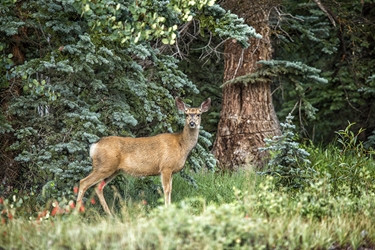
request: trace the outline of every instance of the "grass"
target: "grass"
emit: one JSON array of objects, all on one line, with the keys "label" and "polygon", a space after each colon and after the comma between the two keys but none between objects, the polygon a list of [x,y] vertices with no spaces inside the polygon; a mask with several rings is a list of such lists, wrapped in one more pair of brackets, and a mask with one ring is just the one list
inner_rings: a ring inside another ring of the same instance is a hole
[{"label": "grass", "polygon": [[69,201],[60,201],[59,210],[56,202],[51,202],[36,215],[25,216],[30,209],[27,202],[21,204],[16,197],[0,201],[1,220],[0,229],[0,249],[197,249],[375,249],[375,171],[373,159],[366,157],[357,160],[353,154],[343,155],[334,148],[321,149],[309,147],[311,165],[317,172],[316,179],[302,190],[296,191],[275,187],[275,177],[257,175],[254,171],[218,174],[207,172],[192,174],[198,185],[198,189],[191,186],[177,174],[173,179],[172,206],[164,207],[159,178],[141,180],[129,177],[117,179],[112,189],[107,187],[105,195],[109,205],[114,208],[115,217],[111,218],[105,215],[99,203],[91,204],[95,191],[88,192],[85,214],[70,213]]},{"label": "grass", "polygon": [[[199,188],[195,189],[177,176],[174,180],[173,206],[167,208],[151,203],[144,204],[141,199],[149,199],[148,194],[121,205],[113,219],[101,213],[99,204],[87,206],[86,215],[66,214],[37,220],[28,218],[13,218],[0,226],[0,246],[5,249],[341,249],[348,248],[357,249],[364,247],[370,248],[375,246],[375,198],[373,194],[355,198],[335,198],[324,192],[324,182],[304,192],[291,195],[281,191],[272,191],[272,179],[258,176],[252,172],[240,172],[232,174],[199,173],[193,176],[199,184]],[[161,195],[157,194],[154,200],[158,200]]]},{"label": "grass", "polygon": [[[172,202],[177,203],[192,197],[204,199],[208,204],[215,203],[227,203],[231,202],[236,198],[233,189],[234,187],[240,190],[248,190],[253,186],[252,180],[256,177],[249,177],[255,173],[240,172],[234,173],[218,174],[211,172],[202,171],[201,173],[192,173],[198,187],[196,189],[178,174],[174,175],[173,179]],[[121,187],[122,193],[115,187],[105,189],[105,196],[110,207],[115,208],[120,204],[131,207],[136,203],[147,203],[147,208],[154,208],[164,203],[160,177],[149,177],[145,179],[141,179],[132,177],[123,177],[116,180],[115,186]],[[89,199],[96,198],[94,190],[90,189],[91,195]],[[100,209],[100,205],[95,206]],[[112,194],[115,189],[115,195]],[[114,202],[114,195],[116,198]]]}]

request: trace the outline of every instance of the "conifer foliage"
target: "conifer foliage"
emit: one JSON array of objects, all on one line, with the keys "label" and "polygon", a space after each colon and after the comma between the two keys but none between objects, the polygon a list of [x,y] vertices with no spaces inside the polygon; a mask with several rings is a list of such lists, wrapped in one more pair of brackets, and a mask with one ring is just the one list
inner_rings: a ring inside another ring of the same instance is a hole
[{"label": "conifer foliage", "polygon": [[294,133],[295,127],[292,122],[293,116],[288,115],[285,123],[280,124],[283,129],[282,135],[273,137],[272,139],[265,139],[266,147],[260,149],[269,151],[271,154],[271,158],[268,163],[269,169],[260,174],[274,176],[276,186],[294,190],[303,189],[313,178],[314,171],[310,166],[311,163],[309,159],[310,154],[298,144],[298,136]]},{"label": "conifer foliage", "polygon": [[[352,1],[348,0],[330,1],[320,1],[329,14],[322,11],[317,4],[312,1],[302,1],[296,2],[284,1],[283,9],[273,23],[278,32],[274,34],[275,49],[274,58],[278,60],[300,61],[305,64],[322,70],[321,77],[327,79],[327,84],[313,84],[309,81],[305,81],[303,91],[304,99],[317,109],[314,116],[315,120],[303,118],[304,128],[309,138],[314,141],[328,143],[334,139],[334,132],[346,127],[348,120],[357,122],[355,128],[367,128],[361,135],[361,140],[366,140],[375,128],[374,81],[374,59],[375,47],[374,16],[374,1]],[[274,94],[275,107],[281,110],[277,113],[283,117],[287,116],[295,103],[294,99],[299,92],[295,90],[293,86],[277,82],[278,91]],[[335,27],[330,19],[334,19]],[[373,145],[370,139],[368,145]]]},{"label": "conifer foliage", "polygon": [[[165,132],[174,132],[182,129],[182,122],[174,106],[174,96],[186,97],[200,93],[196,87],[177,66],[178,60],[170,55],[160,54],[157,44],[174,44],[178,38],[178,26],[192,20],[195,16],[205,18],[204,13],[217,12],[218,19],[211,20],[210,28],[218,27],[215,34],[225,39],[234,36],[245,44],[246,38],[256,33],[249,27],[243,25],[243,21],[234,15],[227,15],[220,6],[211,7],[215,2],[206,0],[193,1],[93,1],[55,0],[19,1],[5,0],[0,8],[0,48],[2,59],[0,63],[2,110],[4,115],[0,116],[0,135],[2,143],[7,138],[7,144],[0,150],[2,162],[13,154],[10,164],[2,164],[1,179],[6,186],[30,187],[43,188],[44,198],[59,195],[73,195],[73,186],[92,169],[88,153],[89,145],[103,136],[111,135],[130,136],[147,136]],[[211,170],[216,163],[207,148],[211,145],[210,134],[202,130],[198,144],[187,163],[194,171],[205,165]],[[16,183],[9,175],[15,165],[21,166],[21,176]],[[227,22],[233,22],[238,29],[225,30]]]}]

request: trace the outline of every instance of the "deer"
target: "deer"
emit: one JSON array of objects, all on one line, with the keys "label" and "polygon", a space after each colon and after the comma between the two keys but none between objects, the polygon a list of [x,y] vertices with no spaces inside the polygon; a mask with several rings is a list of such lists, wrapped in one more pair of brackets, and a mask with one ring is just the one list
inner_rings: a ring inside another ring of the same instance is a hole
[{"label": "deer", "polygon": [[92,160],[92,171],[87,177],[80,180],[78,194],[76,204],[76,210],[79,211],[82,205],[82,200],[86,191],[92,186],[97,185],[95,191],[104,210],[108,215],[113,216],[104,198],[103,191],[104,187],[120,173],[138,177],[151,176],[161,176],[161,180],[164,196],[164,202],[166,206],[171,205],[172,181],[172,176],[183,169],[188,156],[197,143],[201,121],[201,114],[208,111],[211,106],[211,99],[209,98],[203,102],[198,108],[189,108],[179,97],[175,97],[175,102],[178,110],[184,112],[186,116],[183,131],[178,133],[164,133],[149,137],[143,137],[135,138],[131,137],[111,136],[104,137],[90,146],[89,154]]}]

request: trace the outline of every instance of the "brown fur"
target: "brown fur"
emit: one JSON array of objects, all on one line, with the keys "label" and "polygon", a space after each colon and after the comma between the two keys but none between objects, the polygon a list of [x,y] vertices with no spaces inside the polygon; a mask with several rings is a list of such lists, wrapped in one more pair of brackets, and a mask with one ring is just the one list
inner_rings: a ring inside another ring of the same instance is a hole
[{"label": "brown fur", "polygon": [[[123,173],[135,176],[150,176],[161,175],[162,184],[164,192],[165,205],[171,204],[172,178],[172,174],[181,171],[189,154],[196,144],[198,139],[200,122],[202,113],[208,111],[211,101],[209,98],[198,108],[187,108],[185,104],[178,98],[175,99],[178,109],[185,112],[186,116],[184,130],[179,133],[166,133],[150,137],[136,138],[112,136],[102,138],[90,147],[90,155],[92,159],[93,168],[91,174],[80,181],[80,186],[77,199],[77,210],[81,208],[82,199],[87,189],[96,184],[99,186],[95,189],[102,206],[107,213],[111,214],[103,195],[103,188],[114,178],[120,173]],[[104,180],[104,184],[98,184]]]}]

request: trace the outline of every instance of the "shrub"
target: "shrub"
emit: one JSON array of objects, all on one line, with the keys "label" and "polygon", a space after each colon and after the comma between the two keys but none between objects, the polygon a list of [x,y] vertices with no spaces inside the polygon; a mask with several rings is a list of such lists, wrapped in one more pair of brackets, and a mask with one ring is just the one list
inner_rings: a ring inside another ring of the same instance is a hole
[{"label": "shrub", "polygon": [[[333,143],[324,149],[310,146],[309,151],[311,155],[312,164],[313,168],[320,172],[320,178],[327,178],[331,186],[331,193],[335,195],[348,194],[348,195],[361,196],[363,192],[371,192],[375,191],[375,187],[374,183],[375,179],[375,164],[373,158],[375,151],[371,148],[366,149],[363,143],[358,138],[364,129],[360,129],[356,134],[351,129],[354,123],[350,123],[345,129],[337,131],[337,143]],[[350,192],[346,192],[348,188]]]},{"label": "shrub", "polygon": [[288,115],[285,123],[281,123],[282,131],[282,135],[273,137],[272,139],[265,139],[266,147],[259,150],[267,150],[271,153],[271,158],[268,164],[269,169],[260,173],[264,175],[273,175],[277,187],[285,187],[288,189],[301,189],[312,180],[314,172],[310,165],[309,154],[305,149],[301,148],[298,142],[298,136],[294,134],[295,127],[292,123],[293,116]]}]

